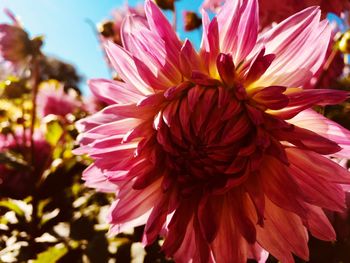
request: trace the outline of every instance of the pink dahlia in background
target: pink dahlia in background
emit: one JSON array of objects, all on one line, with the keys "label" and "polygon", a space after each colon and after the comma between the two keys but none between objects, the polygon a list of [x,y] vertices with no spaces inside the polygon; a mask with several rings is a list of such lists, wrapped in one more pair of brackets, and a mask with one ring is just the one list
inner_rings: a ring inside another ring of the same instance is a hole
[{"label": "pink dahlia in background", "polygon": [[218,10],[220,7],[225,1],[226,0],[204,0],[201,7],[205,9],[210,10],[214,12],[218,11]]},{"label": "pink dahlia in background", "polygon": [[127,15],[136,15],[145,17],[144,16],[144,10],[141,6],[131,7],[127,5],[119,9],[116,9],[113,13],[113,20],[104,22],[99,25],[99,29],[103,43],[104,42],[109,40],[119,45],[122,45],[122,41],[120,32],[123,20]]},{"label": "pink dahlia in background", "polygon": [[[336,38],[333,36],[330,42],[322,65],[319,69],[315,74],[308,84],[304,85],[304,88],[313,88],[326,89],[331,88],[336,89],[339,85],[339,80],[343,73],[344,67],[345,65],[343,55],[340,51],[337,50],[336,43]],[[333,35],[335,35],[338,29],[333,29]]]},{"label": "pink dahlia in background", "polygon": [[84,110],[90,114],[93,114],[99,111],[105,107],[107,106],[107,104],[96,97],[97,96],[91,95],[93,96],[84,97],[84,103],[83,101],[84,106]]},{"label": "pink dahlia in background", "polygon": [[[338,25],[333,21],[331,24],[332,30],[332,34],[322,66],[318,70],[311,79],[310,82],[305,84],[303,88],[307,89],[311,88],[320,89],[335,89],[339,88],[341,81],[340,81],[344,74],[344,68],[345,66],[343,54],[338,50],[339,30]],[[336,114],[336,110],[332,115]],[[331,119],[335,120],[334,118]]]},{"label": "pink dahlia in background", "polygon": [[[5,60],[15,63],[22,61],[31,53],[31,42],[27,33],[21,28],[15,19],[13,25],[7,24],[0,24],[0,56]],[[12,16],[13,20],[15,18]]]},{"label": "pink dahlia in background", "polygon": [[39,116],[44,117],[50,114],[65,117],[68,113],[73,113],[84,106],[81,101],[79,101],[77,94],[73,89],[69,89],[67,93],[64,90],[63,85],[60,84],[54,81],[55,82],[47,82],[42,85],[39,90],[37,98],[37,108]]},{"label": "pink dahlia in background", "polygon": [[330,12],[334,13],[339,16],[343,12],[350,8],[350,0],[288,0],[260,0],[260,13],[261,23],[262,27],[268,26],[273,22],[279,22],[296,12],[310,6],[320,6],[323,16]]},{"label": "pink dahlia in background", "polygon": [[[261,28],[264,28],[274,22],[279,22],[286,18],[303,9],[312,6],[320,6],[324,16],[326,14],[330,12],[337,14],[339,16],[343,11],[349,10],[350,6],[350,0],[285,0],[259,0],[260,8],[259,8]],[[220,7],[226,0],[204,0],[202,6],[204,8],[210,10],[214,12],[218,11]]]},{"label": "pink dahlia in background", "polygon": [[[6,135],[0,134],[0,153],[2,160],[6,155],[7,164],[1,163],[0,166],[0,197],[8,197],[16,199],[22,199],[33,193],[37,183],[45,169],[50,165],[51,151],[51,147],[45,139],[43,135],[40,131],[35,131],[34,136],[34,155],[33,164],[31,167],[31,159],[32,149],[30,146],[29,132],[24,137],[22,129],[18,129],[15,133],[10,133]],[[14,157],[19,158],[22,162],[15,161]],[[9,164],[8,160],[13,160]]]},{"label": "pink dahlia in background", "polygon": [[6,61],[10,63],[15,66],[24,61],[30,56],[40,53],[40,48],[42,44],[42,38],[38,37],[31,40],[28,35],[21,26],[20,23],[12,12],[6,9],[5,10],[5,14],[11,19],[13,23],[12,25],[4,23],[0,23],[0,61]]},{"label": "pink dahlia in background", "polygon": [[146,19],[139,16],[128,16],[122,26],[123,48],[108,42],[106,50],[112,64],[124,82],[98,79],[89,81],[94,94],[110,106],[78,123],[80,148],[75,150],[76,154],[88,154],[95,162],[82,174],[86,184],[99,190],[116,193],[116,200],[111,209],[109,218],[112,233],[118,233],[129,227],[145,224],[143,243],[150,244],[160,235],[164,236],[163,251],[178,262],[246,262],[247,256],[259,259],[261,247],[283,262],[293,262],[293,254],[308,260],[308,231],[321,240],[335,240],[335,233],[322,208],[342,212],[345,208],[345,196],[341,185],[350,183],[349,172],[328,158],[329,155],[350,156],[350,132],[310,109],[315,105],[337,104],[347,98],[348,92],[334,90],[302,89],[323,63],[332,30],[326,21],[320,21],[320,10],[316,7],[305,9],[263,34],[259,34],[258,2],[254,0],[240,1],[228,1],[217,15],[210,21],[207,14],[203,11],[203,36],[200,51],[196,52],[189,40],[181,42],[164,15],[152,1],[147,0],[145,4]]}]

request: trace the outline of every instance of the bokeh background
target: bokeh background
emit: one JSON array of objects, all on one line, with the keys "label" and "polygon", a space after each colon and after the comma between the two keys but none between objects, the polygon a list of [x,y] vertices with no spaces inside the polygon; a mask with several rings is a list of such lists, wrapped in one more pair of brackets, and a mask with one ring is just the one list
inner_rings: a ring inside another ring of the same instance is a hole
[{"label": "bokeh background", "polygon": [[[78,137],[77,123],[83,118],[95,113],[110,103],[93,96],[87,87],[87,80],[93,78],[118,79],[118,75],[110,69],[101,46],[102,31],[98,32],[98,24],[107,19],[113,20],[111,12],[128,4],[132,7],[143,4],[143,0],[0,0],[0,23],[14,23],[2,10],[9,9],[19,18],[23,27],[18,30],[29,33],[30,41],[25,33],[14,39],[14,46],[24,40],[31,43],[36,36],[43,36],[43,45],[25,54],[21,63],[8,63],[0,57],[0,262],[31,262],[42,263],[65,262],[69,263],[82,262],[135,262],[173,262],[164,256],[160,250],[162,239],[158,239],[150,246],[143,248],[141,243],[144,226],[128,230],[115,236],[108,235],[109,226],[106,221],[109,208],[114,199],[114,193],[102,193],[85,186],[82,173],[93,161],[87,156],[80,156],[73,154],[72,150],[78,147]],[[339,239],[335,243],[320,241],[310,237],[311,263],[350,263],[350,212],[336,213],[327,211],[327,215],[334,226]],[[315,76],[313,85],[317,84],[318,88],[330,88],[350,91],[350,73],[347,57],[350,52],[339,49],[339,40],[344,38],[344,32],[349,30],[343,20],[333,14],[328,14],[328,20],[338,23],[339,29],[331,45],[325,62],[330,61],[330,67],[322,69],[323,78]],[[181,39],[189,38],[198,49],[201,36],[200,14],[199,10],[202,0],[177,0],[176,4],[177,18],[177,31]],[[320,113],[350,129],[350,103],[347,101],[340,105],[314,108]],[[192,31],[184,31],[183,10],[197,12],[199,27]],[[348,159],[340,160],[334,159],[346,168],[350,167]],[[169,20],[173,20],[173,12],[163,9]],[[277,263],[276,259],[270,256],[267,263]],[[294,258],[299,263],[306,263],[302,259]],[[17,142],[22,147],[16,147]]]}]

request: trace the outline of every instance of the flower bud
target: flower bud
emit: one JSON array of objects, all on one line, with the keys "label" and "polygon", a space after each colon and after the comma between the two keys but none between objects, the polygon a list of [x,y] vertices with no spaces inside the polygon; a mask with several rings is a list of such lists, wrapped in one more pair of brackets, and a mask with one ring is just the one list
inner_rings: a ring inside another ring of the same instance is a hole
[{"label": "flower bud", "polygon": [[4,59],[13,63],[17,63],[25,59],[29,55],[30,55],[32,50],[31,46],[31,42],[29,38],[27,33],[20,27],[6,24],[0,24],[0,56],[4,58]]},{"label": "flower bud", "polygon": [[174,10],[174,4],[175,0],[155,0],[156,4],[161,8],[165,10]]},{"label": "flower bud", "polygon": [[106,21],[102,22],[97,25],[98,31],[102,36],[106,38],[110,38],[114,36],[115,33],[113,27],[114,29],[114,25],[113,21],[107,20],[109,21]]},{"label": "flower bud", "polygon": [[189,11],[185,11],[183,14],[184,21],[184,25],[185,31],[191,31],[196,29],[200,27],[202,23],[201,19],[198,16],[195,12]]}]

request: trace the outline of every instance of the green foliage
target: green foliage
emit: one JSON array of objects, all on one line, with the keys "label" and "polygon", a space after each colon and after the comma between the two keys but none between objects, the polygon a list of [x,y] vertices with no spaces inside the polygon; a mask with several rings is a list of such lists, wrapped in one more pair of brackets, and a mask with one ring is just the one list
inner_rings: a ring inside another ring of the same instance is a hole
[{"label": "green foliage", "polygon": [[15,214],[19,217],[24,217],[24,211],[12,200],[1,200],[0,203],[0,208],[6,208],[7,210],[15,212]]},{"label": "green foliage", "polygon": [[56,118],[57,119],[53,119],[46,123],[46,130],[47,128],[46,136],[45,136],[47,141],[53,146],[56,146],[62,135],[64,131],[64,130],[60,123],[58,119]]},{"label": "green foliage", "polygon": [[32,262],[34,263],[54,263],[58,261],[60,259],[68,252],[68,248],[63,245],[64,244],[60,244],[53,247],[48,248],[46,251],[39,253],[37,259]]}]

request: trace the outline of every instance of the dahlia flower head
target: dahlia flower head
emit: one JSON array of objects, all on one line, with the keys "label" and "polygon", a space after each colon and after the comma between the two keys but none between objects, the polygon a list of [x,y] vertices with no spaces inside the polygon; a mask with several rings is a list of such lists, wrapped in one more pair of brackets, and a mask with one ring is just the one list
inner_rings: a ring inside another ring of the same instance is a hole
[{"label": "dahlia flower head", "polygon": [[31,42],[27,33],[23,29],[20,25],[19,22],[15,17],[9,10],[5,10],[5,12],[9,17],[12,20],[13,24],[9,24],[3,23],[0,24],[0,59],[8,61],[14,63],[18,63],[24,60],[31,52]]},{"label": "dahlia flower head", "polygon": [[37,100],[37,109],[39,117],[44,117],[51,114],[58,116],[64,117],[68,114],[73,113],[84,106],[81,101],[79,101],[77,94],[74,90],[70,89],[65,93],[63,85],[55,81],[48,81],[41,85],[38,93]]},{"label": "dahlia flower head", "polygon": [[[32,170],[25,167],[12,167],[3,163],[0,164],[0,197],[8,197],[16,199],[22,199],[33,193],[35,186],[45,169],[49,166],[51,157],[51,147],[45,138],[42,132],[36,129],[33,136],[34,148],[34,162]],[[32,151],[30,144],[30,137],[27,131],[24,136],[22,129],[18,129],[13,133],[5,134],[0,134],[0,154],[11,152],[22,157],[24,161],[30,164]]]},{"label": "dahlia flower head", "polygon": [[341,185],[350,183],[349,171],[329,159],[330,155],[348,158],[350,151],[350,132],[311,109],[315,105],[337,104],[349,97],[347,92],[335,90],[304,89],[303,84],[308,83],[323,62],[332,31],[327,21],[320,21],[321,14],[318,7],[311,7],[294,15],[263,34],[259,34],[258,0],[229,0],[211,21],[203,10],[203,33],[201,46],[198,53],[188,40],[181,42],[164,15],[152,1],[146,0],[145,5],[146,18],[135,15],[126,17],[121,31],[123,47],[110,43],[106,44],[106,51],[112,64],[124,82],[101,79],[90,80],[90,88],[95,95],[110,105],[101,111],[78,122],[80,147],[75,150],[75,154],[87,154],[95,161],[82,173],[87,186],[116,194],[116,200],[109,211],[110,233],[119,233],[127,228],[145,224],[143,240],[145,245],[153,243],[160,234],[164,239],[162,250],[177,262],[226,262],[245,263],[248,257],[263,261],[266,253],[261,256],[262,247],[283,262],[293,262],[293,254],[308,260],[308,231],[321,240],[336,240],[335,233],[322,208],[342,212],[345,208],[345,195]]}]

